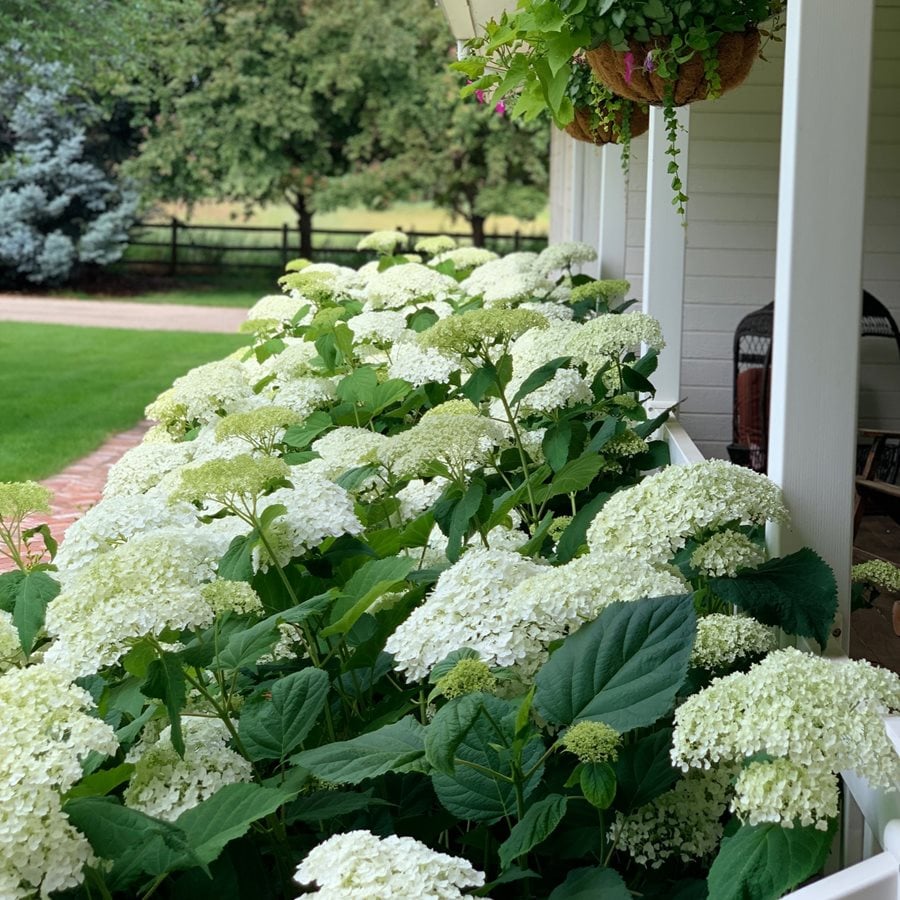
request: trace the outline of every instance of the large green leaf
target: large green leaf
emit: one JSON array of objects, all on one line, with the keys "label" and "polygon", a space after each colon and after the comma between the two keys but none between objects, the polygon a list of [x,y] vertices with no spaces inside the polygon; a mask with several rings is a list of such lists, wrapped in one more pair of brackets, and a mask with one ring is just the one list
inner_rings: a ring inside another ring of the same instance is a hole
[{"label": "large green leaf", "polygon": [[426,771],[428,767],[425,757],[425,728],[410,716],[399,721],[349,740],[326,745],[299,753],[292,757],[291,762],[308,770],[321,779],[338,784],[357,784],[365,780],[390,772]]},{"label": "large green leaf", "polygon": [[[516,808],[515,788],[509,779],[512,773],[512,746],[515,739],[515,724],[518,704],[481,694],[481,711],[456,748],[453,775],[437,772],[432,775],[433,785],[440,801],[445,808],[460,819],[489,822],[514,813]],[[537,765],[545,750],[542,740],[533,740],[524,746],[522,764],[523,771],[528,771]],[[526,799],[539,783],[542,769],[538,767],[523,788],[523,794]]]},{"label": "large green leaf", "polygon": [[513,407],[521,400],[553,379],[557,371],[570,362],[571,357],[560,357],[552,360],[531,372],[526,378],[510,402]]},{"label": "large green leaf", "polygon": [[27,574],[19,570],[15,570],[0,574],[0,610],[11,613],[14,608],[20,584]]},{"label": "large green leaf", "polygon": [[228,842],[245,834],[253,822],[274,812],[285,803],[292,799],[295,793],[264,787],[249,783],[237,783],[225,785],[201,803],[181,813],[174,823],[186,833],[191,849],[201,864],[208,864],[216,858]]},{"label": "large green leaf", "polygon": [[183,829],[177,825],[153,818],[135,809],[123,806],[116,798],[87,797],[70,800],[63,809],[72,825],[85,835],[98,857],[116,862],[111,880],[116,887],[122,888],[133,882],[140,874],[157,875],[170,871],[203,864],[192,849]]},{"label": "large green leaf", "polygon": [[296,748],[313,727],[326,702],[330,682],[326,672],[315,668],[307,668],[277,680],[268,691],[258,694],[243,706],[239,723],[239,734],[244,747],[252,760],[284,758]]},{"label": "large green leaf", "polygon": [[352,604],[337,621],[321,631],[321,636],[326,637],[336,634],[346,634],[360,617],[377,598],[404,580],[415,564],[412,558],[405,555],[367,561],[347,582],[342,593]]},{"label": "large green leaf", "polygon": [[617,785],[616,807],[627,813],[654,799],[671,788],[679,778],[679,770],[672,765],[670,754],[672,732],[669,727],[646,736],[634,743],[622,748],[615,766]]},{"label": "large green leaf", "polygon": [[709,896],[718,900],[775,900],[820,870],[828,855],[837,824],[834,820],[827,830],[819,830],[812,826],[786,828],[770,823],[755,826],[743,825],[733,836],[725,838],[708,875]]},{"label": "large green leaf", "polygon": [[570,872],[563,884],[558,886],[550,895],[549,900],[606,900],[632,900],[632,896],[620,875],[613,869],[596,867],[576,869]]},{"label": "large green leaf", "polygon": [[535,708],[548,722],[568,724],[584,720],[600,720],[622,732],[652,724],[671,709],[676,694],[686,675],[696,627],[696,621],[691,594],[611,604],[596,620],[568,637],[542,668],[536,678]]},{"label": "large green leaf", "polygon": [[599,511],[609,498],[610,494],[606,493],[600,493],[580,508],[564,531],[557,544],[556,553],[556,558],[559,563],[566,563],[573,559],[586,541],[587,530]]},{"label": "large green leaf", "polygon": [[755,569],[743,572],[734,578],[717,578],[710,581],[711,589],[721,598],[742,608],[764,624],[781,627],[790,634],[815,638],[824,649],[837,609],[837,588],[834,574],[828,565],[811,548],[804,548],[795,553],[768,561]]},{"label": "large green leaf", "polygon": [[259,540],[259,536],[255,529],[250,534],[233,538],[227,550],[220,560],[217,569],[218,577],[225,580],[249,582],[253,576],[252,553]]},{"label": "large green leaf", "polygon": [[547,797],[534,803],[512,829],[509,838],[499,847],[499,859],[503,869],[508,868],[513,861],[540,844],[552,833],[562,820],[567,808],[567,796],[552,793]]},{"label": "large green leaf", "polygon": [[573,493],[587,488],[605,463],[604,458],[597,454],[587,452],[581,456],[565,464],[561,470],[555,474],[550,483],[537,491],[537,499],[542,502],[559,495]]},{"label": "large green leaf", "polygon": [[296,449],[302,450],[307,448],[315,438],[333,426],[333,422],[329,414],[318,410],[309,415],[302,424],[289,427],[286,431],[283,439],[285,444]]},{"label": "large green leaf", "polygon": [[171,726],[171,739],[172,745],[178,754],[183,757],[185,750],[181,726],[180,714],[185,702],[186,694],[186,684],[181,661],[174,653],[164,652],[162,656],[151,661],[147,670],[147,676],[140,687],[142,693],[149,698],[161,700],[165,706]]},{"label": "large green leaf", "polygon": [[[474,693],[450,701],[437,712],[427,727],[425,735],[425,752],[428,763],[436,770],[450,775],[454,774],[456,751],[482,710],[484,694]],[[458,658],[477,658],[477,654],[472,651],[458,651]]]},{"label": "large green leaf", "polygon": [[13,622],[18,631],[20,642],[25,653],[29,655],[34,645],[35,640],[43,627],[47,605],[59,594],[60,585],[44,571],[38,570],[30,572],[19,582],[13,612]]}]

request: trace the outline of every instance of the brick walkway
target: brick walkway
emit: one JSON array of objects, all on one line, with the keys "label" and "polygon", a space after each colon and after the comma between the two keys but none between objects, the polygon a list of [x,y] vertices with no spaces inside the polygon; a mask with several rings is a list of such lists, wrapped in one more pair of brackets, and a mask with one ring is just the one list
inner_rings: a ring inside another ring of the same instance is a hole
[{"label": "brick walkway", "polygon": [[[0,294],[0,321],[21,321],[50,324],[154,330],[171,330],[205,332],[234,333],[246,317],[246,309],[235,308],[145,304],[111,301],[89,301]],[[110,438],[99,449],[42,482],[54,492],[48,525],[54,538],[61,542],[67,527],[99,500],[110,468],[126,451],[140,442],[151,423],[144,421],[133,428]],[[8,570],[13,565],[4,557],[0,557],[0,572]]]}]

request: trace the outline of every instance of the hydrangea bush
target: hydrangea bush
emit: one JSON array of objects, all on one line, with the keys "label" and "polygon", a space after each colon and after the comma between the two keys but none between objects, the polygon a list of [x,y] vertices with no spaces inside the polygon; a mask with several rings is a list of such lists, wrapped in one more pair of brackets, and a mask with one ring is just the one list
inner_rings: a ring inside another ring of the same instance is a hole
[{"label": "hydrangea bush", "polygon": [[0,577],[0,892],[4,897],[139,898],[395,898],[632,896],[767,900],[815,873],[827,854],[838,811],[837,773],[848,768],[886,787],[900,777],[880,716],[900,707],[899,678],[859,662],[838,664],[777,647],[776,629],[825,644],[836,607],[835,579],[814,552],[769,558],[761,528],[788,515],[779,490],[763,476],[716,461],[672,468],[645,405],[663,336],[653,318],[625,311],[628,286],[574,274],[592,251],[575,243],[494,260],[434,238],[415,246],[426,262],[394,256],[404,237],[390,233],[365,242],[381,259],[357,270],[292,261],[280,295],[265,296],[247,318],[250,348],[186,374],[147,409],[158,425],[112,469],[104,498],[69,531],[59,553],[47,527],[28,525],[48,511],[49,495],[37,484],[0,484],[0,550],[15,568]]}]

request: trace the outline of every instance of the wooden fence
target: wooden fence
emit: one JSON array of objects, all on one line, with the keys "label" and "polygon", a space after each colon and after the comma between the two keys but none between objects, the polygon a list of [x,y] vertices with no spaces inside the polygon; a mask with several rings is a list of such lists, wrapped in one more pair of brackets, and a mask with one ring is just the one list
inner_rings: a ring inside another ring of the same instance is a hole
[{"label": "wooden fence", "polygon": [[[127,251],[121,262],[126,264],[158,267],[173,276],[179,273],[238,268],[276,270],[281,271],[289,260],[300,255],[300,229],[285,224],[279,227],[216,225],[189,225],[173,217],[169,222],[142,223],[133,228]],[[371,258],[371,254],[356,250],[356,244],[368,231],[345,229],[317,229],[313,230],[313,260],[338,262],[356,266]],[[547,238],[542,235],[524,235],[518,230],[511,233],[488,232],[485,237],[485,246],[498,252],[521,250],[539,250],[546,246]],[[467,232],[441,232],[415,231],[399,228],[410,236],[410,247],[421,237],[449,234],[463,244],[471,244],[471,234]]]}]

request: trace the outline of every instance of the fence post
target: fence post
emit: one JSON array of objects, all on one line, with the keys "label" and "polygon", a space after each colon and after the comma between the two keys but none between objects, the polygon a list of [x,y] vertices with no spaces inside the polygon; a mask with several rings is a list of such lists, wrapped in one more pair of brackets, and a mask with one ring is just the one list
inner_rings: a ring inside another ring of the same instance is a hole
[{"label": "fence post", "polygon": [[169,274],[172,278],[175,276],[177,268],[178,230],[178,222],[177,218],[173,216],[170,225],[170,247]]},{"label": "fence post", "polygon": [[521,233],[519,229],[516,229],[514,233],[514,251],[519,251],[521,242]]},{"label": "fence post", "polygon": [[289,227],[287,223],[283,223],[282,228],[282,269],[285,269],[288,261],[289,249]]}]

